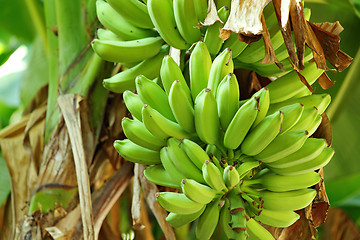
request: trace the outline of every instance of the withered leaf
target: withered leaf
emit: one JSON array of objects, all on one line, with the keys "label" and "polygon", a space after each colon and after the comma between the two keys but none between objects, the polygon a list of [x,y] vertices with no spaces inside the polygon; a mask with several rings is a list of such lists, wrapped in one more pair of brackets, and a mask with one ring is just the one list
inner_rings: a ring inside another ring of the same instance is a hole
[{"label": "withered leaf", "polygon": [[323,169],[322,168],[317,172],[319,173],[321,177],[321,181],[317,184],[315,186],[316,192],[317,190],[317,195],[314,201],[313,200],[312,211],[312,216],[315,227],[317,227],[321,225],[325,222],[328,210],[330,206],[328,197],[327,196],[325,188],[324,179]]},{"label": "withered leaf", "polygon": [[322,121],[320,125],[316,131],[313,135],[313,137],[318,138],[322,138],[326,140],[328,144],[328,146],[331,146],[332,142],[332,130],[330,122],[328,117],[325,112],[321,114],[322,118]]},{"label": "withered leaf", "polygon": [[208,0],[208,10],[207,15],[203,23],[201,24],[204,26],[209,26],[213,25],[216,21],[223,23],[219,17],[217,13],[217,9],[214,0]]},{"label": "withered leaf", "polygon": [[323,89],[327,89],[333,86],[334,84],[325,72],[317,79],[319,84]]}]

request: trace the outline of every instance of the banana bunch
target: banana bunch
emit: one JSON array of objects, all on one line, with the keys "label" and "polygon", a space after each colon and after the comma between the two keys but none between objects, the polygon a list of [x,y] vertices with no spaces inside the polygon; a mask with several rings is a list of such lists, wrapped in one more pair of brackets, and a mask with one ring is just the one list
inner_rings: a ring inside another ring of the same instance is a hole
[{"label": "banana bunch", "polygon": [[[160,84],[142,75],[137,76],[135,81],[136,93],[126,90],[123,94],[123,99],[132,117],[122,119],[122,128],[127,139],[115,141],[114,146],[120,155],[129,161],[149,165],[144,171],[145,177],[150,181],[159,185],[176,188],[178,192],[161,192],[156,195],[158,203],[170,213],[166,219],[173,227],[179,227],[197,220],[195,232],[198,239],[209,239],[219,223],[229,239],[246,239],[248,235],[258,239],[273,239],[270,233],[258,223],[279,227],[288,227],[300,217],[294,211],[304,208],[315,198],[316,191],[309,188],[320,181],[320,175],[315,171],[328,163],[335,151],[322,139],[310,138],[321,122],[321,115],[330,103],[330,95],[301,94],[302,83],[291,73],[286,74],[257,92],[249,99],[240,101],[239,84],[233,71],[234,67],[231,49],[224,49],[213,61],[205,43],[197,42],[189,58],[189,82],[184,76],[180,68],[170,56],[165,56],[160,67]],[[308,81],[313,83],[321,72],[316,67],[315,63],[309,63],[304,72]]]},{"label": "banana bunch", "polygon": [[[265,47],[263,41],[258,41],[249,45],[239,40],[237,34],[233,33],[225,42],[219,37],[220,31],[230,14],[230,1],[215,1],[218,11],[218,20],[208,27],[201,24],[207,15],[208,1],[204,0],[151,0],[143,2],[138,0],[96,0],[96,6],[98,19],[105,29],[98,29],[96,38],[92,43],[92,47],[96,54],[107,61],[121,63],[123,67],[123,71],[103,81],[104,87],[116,93],[122,93],[126,90],[135,90],[135,79],[139,74],[151,79],[158,78],[163,57],[169,53],[170,46],[182,50],[183,57],[193,44],[203,39],[213,60],[219,52],[231,49],[235,67],[253,70],[263,76],[268,77],[287,75],[293,68],[291,63],[288,59],[288,55],[273,7],[270,3],[264,11],[267,26],[271,35],[271,39],[277,58],[283,65],[285,71],[281,71],[275,63],[261,64],[265,54]],[[312,57],[312,51],[307,49],[304,62],[308,62]],[[310,11],[305,11],[305,18],[310,18]],[[307,95],[306,88],[302,93]],[[181,64],[186,66],[186,61]]]}]

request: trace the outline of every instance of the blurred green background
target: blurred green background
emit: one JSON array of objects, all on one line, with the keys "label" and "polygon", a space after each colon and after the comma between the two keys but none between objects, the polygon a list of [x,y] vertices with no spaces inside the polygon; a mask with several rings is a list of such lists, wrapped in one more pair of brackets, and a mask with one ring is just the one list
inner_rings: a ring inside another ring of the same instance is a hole
[{"label": "blurred green background", "polygon": [[[327,112],[331,120],[333,132],[333,143],[336,153],[329,165],[324,168],[326,187],[331,206],[343,208],[360,227],[360,87],[360,53],[359,49],[360,41],[360,0],[306,0],[304,5],[312,10],[311,22],[332,22],[339,21],[345,30],[340,34],[341,40],[340,46],[342,50],[354,58],[354,62],[344,71],[340,73],[327,72],[331,79],[336,82],[334,86],[326,91],[332,95],[332,103]],[[45,29],[43,12],[44,2],[40,0],[14,0],[10,1],[0,0],[0,50],[0,129],[20,119],[22,112],[33,98],[40,87],[44,86],[47,82],[49,77],[49,64],[47,48],[44,44],[47,32],[56,29]],[[2,205],[10,192],[10,181],[5,162],[0,152],[0,205]],[[315,92],[325,92],[317,84]]]}]

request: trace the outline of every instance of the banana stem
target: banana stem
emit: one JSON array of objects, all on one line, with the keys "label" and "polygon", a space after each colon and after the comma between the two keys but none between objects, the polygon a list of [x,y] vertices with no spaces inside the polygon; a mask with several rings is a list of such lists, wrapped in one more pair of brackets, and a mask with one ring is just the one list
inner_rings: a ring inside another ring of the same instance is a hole
[{"label": "banana stem", "polygon": [[252,180],[244,180],[242,183],[242,187],[247,187],[252,185],[261,184],[261,179],[256,179]]},{"label": "banana stem", "polygon": [[353,94],[356,89],[358,85],[357,82],[360,77],[360,48],[359,48],[352,64],[334,100],[330,106],[326,113],[331,121],[332,125],[334,123],[340,114],[346,104],[354,94]]}]

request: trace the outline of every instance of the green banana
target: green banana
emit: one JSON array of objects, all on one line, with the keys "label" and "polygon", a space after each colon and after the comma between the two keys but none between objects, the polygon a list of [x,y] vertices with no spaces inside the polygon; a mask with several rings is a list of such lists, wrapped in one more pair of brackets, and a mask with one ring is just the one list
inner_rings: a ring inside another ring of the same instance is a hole
[{"label": "green banana", "polygon": [[302,103],[304,106],[304,108],[316,107],[320,113],[318,114],[322,114],[330,103],[331,101],[331,97],[329,94],[325,93],[323,94],[314,94],[307,96],[299,98],[290,99],[285,101],[273,104],[271,104],[269,109],[269,113],[272,113],[278,110],[282,107],[288,105],[290,105],[296,103]]},{"label": "green banana", "polygon": [[240,181],[240,176],[238,172],[231,164],[224,169],[223,176],[223,178],[225,183],[228,188],[231,188],[238,184]]},{"label": "green banana", "polygon": [[226,49],[216,57],[213,62],[210,70],[207,88],[211,89],[214,93],[215,94],[216,94],[218,86],[221,81],[228,73],[232,73],[234,69],[233,61],[231,55],[231,49]]},{"label": "green banana", "polygon": [[292,211],[277,211],[265,209],[262,209],[262,213],[258,216],[254,216],[255,220],[259,221],[264,224],[275,227],[282,228],[288,227],[295,223],[300,217],[298,214]]},{"label": "green banana", "polygon": [[247,229],[251,240],[275,240],[275,238],[271,235],[272,234],[268,231],[261,225],[252,218],[247,222]]},{"label": "green banana", "polygon": [[145,148],[138,145],[132,142],[128,139],[123,139],[125,140],[116,140],[114,143],[114,147],[120,155],[121,156],[127,160],[136,163],[144,164],[146,165],[157,164],[161,162],[160,160],[160,156],[159,151],[156,151]]},{"label": "green banana", "polygon": [[204,204],[208,204],[209,203],[214,199],[216,195],[216,191],[211,188],[192,179],[183,179],[181,182],[181,187],[184,194],[190,199],[196,202]]},{"label": "green banana", "polygon": [[182,72],[180,68],[171,56],[168,55],[163,58],[161,67],[160,72],[160,77],[166,92],[168,95],[170,93],[170,89],[174,81],[176,80],[180,81],[181,85],[186,93],[189,100],[191,103],[191,97],[189,93],[190,91]]},{"label": "green banana", "polygon": [[154,26],[150,18],[147,8],[147,6],[140,1],[136,0],[107,0],[108,3],[128,22],[135,26],[139,27],[140,28],[150,29],[154,28]]},{"label": "green banana", "polygon": [[[315,120],[317,119],[317,115],[321,117],[317,108],[315,107],[308,107],[310,108],[305,108],[299,120],[291,129],[292,130],[307,130],[311,128],[313,128],[316,123]],[[311,135],[309,132],[309,136]]]},{"label": "green banana", "polygon": [[142,121],[142,108],[144,104],[139,95],[132,92],[128,90],[126,90],[123,94],[123,99],[125,103],[126,107],[129,111],[131,113],[132,117],[140,121]]},{"label": "green banana", "polygon": [[156,56],[159,52],[163,43],[162,39],[158,37],[149,37],[135,40],[127,41],[102,40],[96,39],[92,41],[92,47],[96,54],[100,56],[104,60],[112,62],[124,62],[126,63],[137,62]]},{"label": "green banana", "polygon": [[284,117],[281,128],[281,133],[279,134],[283,134],[289,131],[290,130],[294,130],[293,127],[298,123],[302,116],[304,110],[304,106],[300,103],[296,103],[291,105],[285,106],[279,109],[279,111],[283,112]]},{"label": "green banana", "polygon": [[155,136],[149,132],[143,123],[135,119],[133,120],[125,117],[124,119],[123,117],[121,124],[125,135],[129,140],[138,145],[152,150],[159,151],[162,147],[166,145],[166,141]]},{"label": "green banana", "polygon": [[181,214],[192,214],[198,212],[203,208],[204,204],[201,204],[193,201],[187,198],[184,194],[180,193],[168,192],[161,192],[156,194],[156,197],[159,204],[166,210],[170,212]]},{"label": "green banana", "polygon": [[239,192],[235,189],[231,191],[230,191],[228,195],[228,196],[230,203],[230,209],[231,219],[231,227],[233,231],[237,233],[237,237],[241,239],[246,239],[247,233],[247,229],[246,224],[247,226],[247,220],[244,202],[242,198],[239,196]]},{"label": "green banana", "polygon": [[325,148],[321,153],[321,154],[313,159],[310,160],[290,167],[282,168],[275,168],[271,167],[272,171],[281,175],[294,175],[307,173],[321,168],[325,166],[331,159],[334,154],[334,149],[330,148]]},{"label": "green banana", "polygon": [[241,179],[245,177],[249,172],[260,165],[260,163],[261,162],[253,160],[255,161],[250,161],[239,164],[241,165],[235,169],[239,172],[239,178]]},{"label": "green banana", "polygon": [[312,136],[318,128],[322,122],[322,117],[321,115],[317,115],[313,122],[312,123],[308,128],[309,136]]},{"label": "green banana", "polygon": [[309,173],[300,174],[289,176],[284,176],[272,173],[268,173],[261,177],[254,180],[244,180],[243,183],[244,186],[256,184],[259,184],[269,190],[275,192],[283,192],[303,189],[312,186],[316,184],[321,180],[321,176],[315,172],[307,172]]},{"label": "green banana", "polygon": [[220,171],[213,163],[208,160],[207,159],[203,165],[202,170],[203,177],[209,186],[217,191],[222,191],[227,189],[227,188],[223,179],[222,175]]},{"label": "green banana", "polygon": [[169,104],[168,97],[162,88],[157,84],[143,75],[138,75],[135,80],[136,88],[137,92],[141,99],[144,103],[150,106],[157,111],[166,118],[172,121],[175,121],[175,118],[173,114]]},{"label": "green banana", "polygon": [[[211,55],[216,56],[220,50],[223,44],[223,40],[219,37],[220,33],[220,29],[223,27],[223,23],[216,21],[214,24],[208,27],[205,34],[204,41]],[[222,22],[226,22],[230,12],[229,8],[224,6],[218,10],[218,15],[220,19]]]},{"label": "green banana", "polygon": [[[195,46],[190,56],[189,63],[190,86],[191,91],[192,99],[195,100],[197,96],[203,89],[207,87],[212,62],[210,54],[205,43],[200,40]],[[200,0],[197,1],[200,2]]]},{"label": "green banana", "polygon": [[245,138],[241,145],[241,150],[245,155],[253,156],[258,154],[264,150],[275,138],[279,134],[281,130],[281,126],[283,121],[283,112],[279,111],[273,114],[266,117],[252,130],[249,133]]},{"label": "green banana", "polygon": [[[270,103],[276,103],[290,99],[298,93],[307,88],[306,85],[301,82],[298,75],[295,70],[277,79],[271,83],[266,86],[270,92]],[[318,78],[323,72],[323,70],[317,68],[316,63],[312,61],[312,63],[305,64],[305,69],[301,73],[305,78],[311,86]]]},{"label": "green banana", "polygon": [[186,177],[187,178],[196,180],[196,181],[201,183],[205,183],[201,172],[193,163],[187,156],[186,154],[181,147],[181,142],[178,140],[170,137],[167,143],[168,147],[168,153],[171,160],[180,172],[182,172]]},{"label": "green banana", "polygon": [[199,28],[197,28],[199,23],[196,15],[194,3],[194,0],[173,0],[173,5],[176,24],[177,27],[180,33],[184,40],[190,44],[191,44],[199,40],[201,36],[201,33]]},{"label": "green banana", "polygon": [[142,116],[143,122],[146,127],[153,135],[165,140],[169,138],[170,137],[174,137],[180,139],[187,138],[191,138],[191,134],[186,132],[180,125],[168,119],[162,115],[157,111],[149,106],[145,104],[143,107],[142,112]]},{"label": "green banana", "polygon": [[255,121],[252,126],[252,128],[256,127],[265,117],[267,114],[269,108],[270,102],[270,97],[269,90],[266,88],[262,88],[254,94],[253,95],[252,97],[257,97],[259,98],[259,102],[257,107],[258,111]]},{"label": "green banana", "polygon": [[278,160],[299,150],[303,145],[308,137],[308,132],[305,130],[293,130],[295,131],[290,131],[282,135],[277,136],[263,151],[258,154],[254,156],[254,158],[261,161],[265,163],[270,163]]},{"label": "green banana", "polygon": [[240,95],[238,82],[234,73],[228,73],[220,83],[217,90],[216,98],[221,127],[225,131],[233,118],[239,107],[239,101]]},{"label": "green banana", "polygon": [[135,26],[131,24],[125,19],[106,2],[103,0],[96,0],[96,9],[98,18],[101,24],[124,40],[133,40],[150,37],[158,36],[157,32],[149,29],[142,29]]},{"label": "green banana", "polygon": [[239,108],[226,130],[224,137],[224,146],[230,149],[235,149],[240,146],[255,120],[258,112],[257,108],[258,102],[258,98],[252,97],[254,98],[249,99],[246,103]]},{"label": "green banana", "polygon": [[181,142],[181,147],[193,163],[200,169],[202,169],[202,167],[205,161],[210,159],[207,153],[196,143],[188,139],[183,139]]},{"label": "green banana", "polygon": [[169,101],[172,112],[175,117],[176,120],[183,129],[188,132],[195,132],[194,115],[194,110],[192,102],[189,102],[188,96],[182,87],[180,82],[179,80],[175,80],[172,85],[168,96]]},{"label": "green banana", "polygon": [[186,177],[183,173],[179,171],[179,170],[174,164],[169,155],[169,152],[168,147],[163,147],[160,151],[160,156],[161,162],[164,168],[168,174],[172,177],[174,181],[177,185],[177,188],[180,188],[182,179],[185,179]]},{"label": "green banana", "polygon": [[208,144],[214,144],[218,142],[219,138],[220,123],[219,120],[216,100],[211,90],[205,87],[199,94],[195,100],[194,112],[194,116],[196,132],[200,139],[204,142]]},{"label": "green banana", "polygon": [[97,28],[96,37],[97,35],[98,39],[103,40],[107,40],[120,41],[124,41],[124,39],[123,39],[111,31],[107,29],[105,29],[99,28],[98,30]]},{"label": "green banana", "polygon": [[326,140],[322,139],[312,138],[308,138],[305,142],[303,146],[297,151],[274,162],[266,164],[270,167],[277,168],[285,168],[290,167],[304,163],[313,159],[320,155],[324,149],[327,145]]},{"label": "green banana", "polygon": [[259,196],[261,196],[264,203],[263,208],[271,210],[282,211],[293,210],[291,211],[298,210],[304,208],[310,204],[313,200],[317,194],[316,190],[312,189],[302,189],[298,190],[283,192],[279,192],[263,191],[259,192]]},{"label": "green banana", "polygon": [[147,5],[148,11],[151,19],[156,29],[164,41],[168,43],[169,45],[178,49],[187,49],[191,43],[187,43],[183,38],[177,28],[174,14],[173,9],[173,4],[171,0],[148,0]]},{"label": "green banana", "polygon": [[220,210],[219,203],[219,199],[218,199],[207,205],[206,209],[205,210],[201,216],[200,216],[196,226],[195,233],[197,239],[202,240],[206,240],[210,239],[210,238],[214,232],[219,220]]},{"label": "green banana", "polygon": [[223,43],[221,51],[223,51],[228,48],[232,50],[232,58],[237,58],[247,46],[247,44],[246,43],[239,40],[238,38],[238,34],[236,33],[231,33],[230,37]]},{"label": "green banana", "polygon": [[121,93],[127,90],[135,90],[135,78],[141,74],[145,76],[150,79],[156,78],[159,74],[162,60],[165,55],[169,52],[169,46],[163,46],[160,51],[157,55],[151,58],[145,60],[130,69],[121,72],[107,79],[104,79],[103,84],[104,87],[109,90],[116,93]]},{"label": "green banana", "polygon": [[194,6],[197,18],[198,19],[202,22],[205,18],[207,14],[208,7],[207,0],[196,0],[198,1],[194,1]]},{"label": "green banana", "polygon": [[165,170],[163,166],[159,165],[151,165],[153,166],[148,166],[148,167],[144,169],[144,175],[149,181],[158,185],[174,188],[179,188],[179,183],[175,181],[175,179]]},{"label": "green banana", "polygon": [[192,222],[198,218],[204,211],[206,207],[205,204],[202,209],[201,209],[197,212],[190,214],[184,214],[172,213],[172,212],[166,217],[166,221],[169,222],[170,225],[175,228],[178,228],[184,225]]}]

